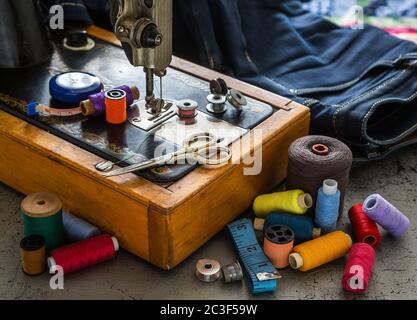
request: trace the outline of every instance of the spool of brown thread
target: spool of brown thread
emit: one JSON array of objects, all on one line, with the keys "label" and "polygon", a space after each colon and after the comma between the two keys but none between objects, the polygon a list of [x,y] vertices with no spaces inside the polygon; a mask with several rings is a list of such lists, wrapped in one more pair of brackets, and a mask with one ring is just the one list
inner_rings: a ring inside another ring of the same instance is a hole
[{"label": "spool of brown thread", "polygon": [[339,211],[339,217],[343,210],[344,198],[346,190],[353,158],[350,149],[342,142],[336,139],[325,136],[312,135],[298,139],[291,144],[289,148],[289,159],[287,181],[287,190],[300,189],[313,196],[314,205],[307,213],[313,215],[315,207],[318,191],[325,179],[332,179],[338,181],[339,187],[341,194],[341,203]]},{"label": "spool of brown thread", "polygon": [[33,276],[42,274],[45,270],[46,260],[45,241],[43,237],[39,235],[31,235],[22,239],[20,243],[20,252],[23,272],[28,275]]}]

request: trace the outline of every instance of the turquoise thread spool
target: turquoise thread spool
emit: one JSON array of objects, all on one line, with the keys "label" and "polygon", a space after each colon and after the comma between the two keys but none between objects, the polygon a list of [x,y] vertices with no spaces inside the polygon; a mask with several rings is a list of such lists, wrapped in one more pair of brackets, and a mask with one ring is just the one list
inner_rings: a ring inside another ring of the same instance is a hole
[{"label": "turquoise thread spool", "polygon": [[43,192],[39,193],[35,193],[27,196],[21,203],[21,213],[24,229],[24,236],[35,235],[33,234],[44,236],[46,251],[49,251],[64,244],[65,239],[62,216],[62,202],[55,194],[47,192]]},{"label": "turquoise thread spool", "polygon": [[322,233],[325,234],[336,230],[336,225],[337,223],[340,204],[340,192],[337,181],[332,179],[328,179],[323,181],[323,186],[319,189],[318,194],[315,215],[315,221],[316,225],[322,229]]},{"label": "turquoise thread spool", "polygon": [[261,229],[265,230],[272,225],[283,225],[287,226],[292,229],[294,233],[295,241],[298,243],[304,242],[320,236],[321,232],[321,229],[315,227],[313,221],[310,217],[290,214],[278,212],[274,212],[267,215],[267,216],[263,223],[256,218],[254,223],[255,229],[263,228]]}]

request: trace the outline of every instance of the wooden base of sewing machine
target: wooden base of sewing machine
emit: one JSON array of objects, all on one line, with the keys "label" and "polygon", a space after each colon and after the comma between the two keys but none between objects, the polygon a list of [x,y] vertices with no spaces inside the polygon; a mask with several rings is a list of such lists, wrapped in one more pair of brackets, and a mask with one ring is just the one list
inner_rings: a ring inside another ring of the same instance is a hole
[{"label": "wooden base of sewing machine", "polygon": [[[308,108],[282,97],[180,59],[174,58],[172,68],[180,70],[206,80],[223,77],[230,86],[249,96],[269,104],[278,110],[255,128],[263,132],[262,151],[262,174],[252,176],[243,174],[244,164],[231,164],[215,170],[197,168],[178,181],[166,186],[159,185],[133,174],[108,179],[102,177],[93,167],[101,159],[93,154],[5,112],[0,111],[0,181],[25,194],[42,191],[52,191],[58,194],[63,201],[66,209],[96,225],[106,232],[116,236],[123,248],[163,269],[172,269],[222,229],[226,224],[234,219],[251,206],[253,200],[258,194],[266,192],[285,178],[287,167],[287,151],[290,143],[299,137],[308,134],[310,116]],[[94,29],[89,33],[104,39],[110,35]]]}]

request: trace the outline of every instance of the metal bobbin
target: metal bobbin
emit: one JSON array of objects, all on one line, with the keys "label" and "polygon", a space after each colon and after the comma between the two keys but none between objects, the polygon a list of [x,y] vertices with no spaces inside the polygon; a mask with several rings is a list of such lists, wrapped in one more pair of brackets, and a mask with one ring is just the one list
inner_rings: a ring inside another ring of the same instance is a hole
[{"label": "metal bobbin", "polygon": [[230,90],[227,96],[227,101],[234,107],[239,110],[240,110],[245,106],[247,105],[247,101],[244,95],[240,92],[234,89],[230,89]]},{"label": "metal bobbin", "polygon": [[227,84],[224,79],[220,78],[209,81],[211,82],[210,83],[210,92],[213,94],[227,95],[228,91],[228,87]]},{"label": "metal bobbin", "polygon": [[208,283],[213,282],[220,278],[221,274],[221,268],[220,264],[217,260],[211,259],[201,259],[197,261],[195,274],[198,279],[203,282],[207,282]]},{"label": "metal bobbin", "polygon": [[196,120],[198,104],[195,100],[186,99],[178,101],[177,105],[178,111],[177,109],[177,114],[180,120],[186,124],[186,125],[190,124],[194,124]]},{"label": "metal bobbin", "polygon": [[218,94],[211,94],[207,96],[207,102],[208,100],[209,104],[207,104],[206,109],[210,112],[216,114],[224,113],[227,109],[226,104],[226,96]]},{"label": "metal bobbin", "polygon": [[243,279],[243,273],[242,268],[240,264],[236,259],[232,264],[226,265],[222,267],[222,271],[224,280],[226,283],[230,283],[240,281]]}]

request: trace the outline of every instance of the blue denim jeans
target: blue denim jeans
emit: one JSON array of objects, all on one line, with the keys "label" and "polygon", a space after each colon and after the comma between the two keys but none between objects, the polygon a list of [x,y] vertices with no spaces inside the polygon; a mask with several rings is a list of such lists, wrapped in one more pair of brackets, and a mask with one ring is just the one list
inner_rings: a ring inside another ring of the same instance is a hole
[{"label": "blue denim jeans", "polygon": [[333,136],[345,141],[365,158],[380,157],[394,147],[417,129],[417,44],[390,36],[382,30],[367,25],[363,31],[340,27],[303,9],[301,1],[288,0],[175,0],[177,7],[174,41],[177,52],[206,66],[232,75],[238,78],[295,100],[310,107],[312,115],[312,133]]}]

